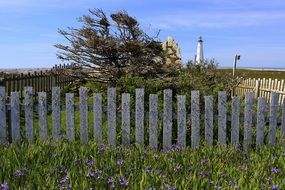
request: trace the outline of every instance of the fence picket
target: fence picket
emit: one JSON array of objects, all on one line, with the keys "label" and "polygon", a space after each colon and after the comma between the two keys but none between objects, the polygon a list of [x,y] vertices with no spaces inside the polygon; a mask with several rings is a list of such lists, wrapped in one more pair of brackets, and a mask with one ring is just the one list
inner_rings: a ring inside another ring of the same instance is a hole
[{"label": "fence picket", "polygon": [[39,140],[44,141],[46,141],[48,139],[47,126],[47,107],[46,96],[46,92],[39,92],[38,95],[38,105],[39,129]]},{"label": "fence picket", "polygon": [[205,128],[205,137],[206,145],[208,146],[212,146],[213,144],[213,96],[205,96]]},{"label": "fence picket", "polygon": [[107,106],[107,112],[108,130],[108,142],[109,146],[113,147],[116,146],[116,89],[114,88],[108,88],[107,97],[108,95]]},{"label": "fence picket", "polygon": [[75,137],[75,130],[74,119],[75,115],[74,110],[74,94],[72,93],[66,93],[66,139],[69,141],[74,141]]},{"label": "fence picket", "polygon": [[223,91],[218,93],[218,144],[221,145],[226,145],[226,123],[227,119],[226,110],[227,97],[226,92]]},{"label": "fence picket", "polygon": [[194,148],[199,148],[200,140],[200,113],[199,98],[200,94],[199,91],[191,91],[191,147]]},{"label": "fence picket", "polygon": [[122,96],[122,113],[121,111],[122,117],[122,121],[121,125],[122,129],[122,144],[127,146],[130,145],[130,94],[128,93],[123,93]]},{"label": "fence picket", "polygon": [[25,121],[26,137],[29,142],[32,142],[34,137],[33,136],[33,102],[33,91],[32,87],[25,87],[24,90],[24,99],[25,117]]},{"label": "fence picket", "polygon": [[52,87],[52,125],[53,123],[52,134],[53,140],[57,141],[61,139],[60,135],[61,120],[60,113],[60,88],[58,87]]},{"label": "fence picket", "polygon": [[158,96],[155,94],[150,94],[149,97],[149,144],[150,148],[155,149],[159,148],[158,147],[157,126],[158,120],[158,112],[157,108],[158,104]]},{"label": "fence picket", "polygon": [[166,89],[165,91],[164,89],[164,94],[163,118],[163,148],[164,150],[168,150],[171,148],[172,144],[172,90],[168,89]]},{"label": "fence picket", "polygon": [[6,115],[6,104],[5,87],[0,86],[0,141],[2,142],[6,142],[7,140],[7,132]]},{"label": "fence picket", "polygon": [[136,145],[143,145],[144,143],[144,89],[140,88],[142,89],[136,89],[135,113],[135,131]]},{"label": "fence picket", "polygon": [[177,97],[177,129],[178,127],[177,134],[177,143],[179,147],[184,148],[186,147],[186,96],[182,95],[178,96]]},{"label": "fence picket", "polygon": [[252,114],[253,104],[253,100],[254,96],[253,92],[247,92],[245,96],[245,100],[244,117],[244,149],[247,150],[251,144],[252,140],[252,120],[253,112]]},{"label": "fence picket", "polygon": [[237,146],[239,143],[239,135],[240,119],[239,121],[240,113],[240,97],[236,96],[232,97],[232,105],[231,122],[231,144],[235,146]]},{"label": "fence picket", "polygon": [[88,89],[86,87],[82,87],[79,89],[80,107],[80,138],[80,142],[84,143],[88,142],[88,107],[87,103]]},{"label": "fence picket", "polygon": [[285,146],[285,98],[283,98],[282,109],[282,117],[281,115],[282,119],[281,130],[282,136],[283,146]]},{"label": "fence picket", "polygon": [[19,92],[11,92],[11,132],[12,142],[19,141],[21,140],[20,129],[20,105],[19,96]]},{"label": "fence picket", "polygon": [[256,146],[259,147],[263,145],[264,143],[264,133],[265,123],[266,105],[267,103],[265,98],[259,97],[258,99],[257,116],[257,124],[256,129],[257,127],[256,142]]},{"label": "fence picket", "polygon": [[97,142],[102,143],[102,110],[102,94],[100,93],[94,93],[93,96],[93,110],[94,118],[93,116],[94,122],[94,138]]},{"label": "fence picket", "polygon": [[277,122],[278,104],[278,98],[279,94],[274,92],[271,93],[270,108],[269,125],[268,143],[271,146],[275,146],[276,144],[276,132]]}]

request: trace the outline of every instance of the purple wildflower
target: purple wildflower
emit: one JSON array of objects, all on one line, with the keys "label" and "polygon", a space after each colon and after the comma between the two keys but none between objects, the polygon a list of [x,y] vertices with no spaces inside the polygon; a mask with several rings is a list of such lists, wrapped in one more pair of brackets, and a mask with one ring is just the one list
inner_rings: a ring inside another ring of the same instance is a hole
[{"label": "purple wildflower", "polygon": [[237,149],[242,149],[242,146],[239,142],[236,146]]},{"label": "purple wildflower", "polygon": [[124,178],[121,178],[120,181],[121,186],[128,186],[129,182]]},{"label": "purple wildflower", "polygon": [[95,173],[93,172],[88,172],[86,176],[87,177],[91,178],[95,177]]},{"label": "purple wildflower", "polygon": [[9,190],[8,184],[6,183],[2,183],[4,184],[0,184],[0,190]]},{"label": "purple wildflower", "polygon": [[14,177],[20,177],[25,175],[26,171],[25,169],[19,169],[21,170],[16,170],[14,173]]},{"label": "purple wildflower", "polygon": [[248,171],[248,168],[246,166],[242,165],[238,167],[240,168],[239,169],[244,171]]},{"label": "purple wildflower", "polygon": [[280,173],[280,169],[276,167],[272,167],[274,168],[271,168],[271,172],[276,174],[279,173]]},{"label": "purple wildflower", "polygon": [[67,182],[68,178],[68,176],[64,176],[59,182],[61,185]]},{"label": "purple wildflower", "polygon": [[229,180],[228,183],[228,185],[236,185],[237,183],[237,181],[235,180]]},{"label": "purple wildflower", "polygon": [[181,149],[179,145],[177,144],[173,144],[172,146],[172,150],[175,151],[180,151]]},{"label": "purple wildflower", "polygon": [[249,163],[253,161],[254,160],[250,158],[248,159],[247,159],[243,162],[248,163]]},{"label": "purple wildflower", "polygon": [[203,171],[199,173],[199,176],[202,177],[206,177],[208,174],[205,172]]},{"label": "purple wildflower", "polygon": [[270,189],[275,190],[280,190],[279,186],[277,185],[272,185],[272,188]]},{"label": "purple wildflower", "polygon": [[104,145],[100,145],[98,148],[97,155],[101,154],[105,152],[106,148]]},{"label": "purple wildflower", "polygon": [[193,170],[193,166],[189,166],[188,169],[188,171],[192,171]]},{"label": "purple wildflower", "polygon": [[210,183],[208,184],[214,184],[214,181],[212,180],[207,181]]},{"label": "purple wildflower", "polygon": [[86,160],[86,163],[89,168],[91,168],[92,167],[94,163],[93,160],[88,160],[90,159]]},{"label": "purple wildflower", "polygon": [[159,168],[157,170],[156,168],[156,173],[159,174],[163,171]]},{"label": "purple wildflower", "polygon": [[113,177],[109,177],[107,181],[108,184],[110,185],[114,183],[114,178]]},{"label": "purple wildflower", "polygon": [[178,170],[181,170],[181,166],[179,165],[178,165],[176,167],[175,165],[174,172],[180,171]]},{"label": "purple wildflower", "polygon": [[143,170],[148,174],[152,173],[150,171],[150,166],[148,166]]},{"label": "purple wildflower", "polygon": [[116,164],[117,162],[117,165],[121,166],[122,165],[124,161],[120,159],[121,160],[117,160]]},{"label": "purple wildflower", "polygon": [[217,190],[221,190],[222,188],[223,187],[218,185],[216,186],[215,186]]},{"label": "purple wildflower", "polygon": [[204,165],[208,163],[208,160],[207,159],[203,159],[200,161],[201,165]]}]

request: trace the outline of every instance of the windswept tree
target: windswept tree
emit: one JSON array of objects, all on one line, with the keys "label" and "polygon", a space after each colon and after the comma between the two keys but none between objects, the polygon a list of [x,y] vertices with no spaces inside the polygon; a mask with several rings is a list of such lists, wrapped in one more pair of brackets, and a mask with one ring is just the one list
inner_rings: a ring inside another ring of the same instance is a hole
[{"label": "windswept tree", "polygon": [[59,49],[57,56],[61,60],[79,66],[68,73],[69,74],[80,79],[93,80],[99,82],[106,82],[114,85],[118,82],[119,78],[126,75],[131,76],[137,76],[147,78],[159,78],[172,75],[178,70],[171,67],[173,66],[165,64],[165,60],[161,44],[162,43],[157,40],[159,32],[153,37],[151,37],[144,32],[140,27],[138,22],[134,17],[129,16],[127,12],[122,11],[112,14],[108,18],[102,10],[99,9],[89,10],[90,14],[82,16],[79,20],[82,24],[82,28],[68,28],[68,30],[59,30],[59,33],[65,37],[69,43],[68,45],[60,44],[54,46]]}]

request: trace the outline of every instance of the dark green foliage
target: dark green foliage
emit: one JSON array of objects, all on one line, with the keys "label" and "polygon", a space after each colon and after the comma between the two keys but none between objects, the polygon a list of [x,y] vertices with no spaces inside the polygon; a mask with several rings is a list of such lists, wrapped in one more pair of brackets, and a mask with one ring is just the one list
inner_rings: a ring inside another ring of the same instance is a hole
[{"label": "dark green foliage", "polygon": [[110,18],[100,9],[89,10],[90,15],[85,15],[78,20],[82,23],[82,28],[68,28],[68,30],[59,30],[59,33],[65,37],[69,43],[69,45],[58,44],[54,46],[59,49],[58,58],[69,63],[79,66],[76,70],[72,70],[68,74],[76,77],[81,80],[90,80],[102,83],[108,83],[113,85],[117,84],[119,79],[126,75],[143,77],[144,78],[159,78],[167,76],[172,76],[176,74],[176,69],[173,69],[171,65],[164,64],[165,60],[161,44],[157,39],[158,33],[156,37],[150,37],[140,28],[139,23],[136,19],[128,15],[128,13],[124,11],[117,12],[110,15]]}]

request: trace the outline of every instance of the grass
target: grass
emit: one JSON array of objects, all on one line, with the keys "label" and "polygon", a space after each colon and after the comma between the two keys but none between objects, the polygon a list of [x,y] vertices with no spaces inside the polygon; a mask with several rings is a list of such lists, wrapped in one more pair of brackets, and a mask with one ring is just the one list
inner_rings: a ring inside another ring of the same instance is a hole
[{"label": "grass", "polygon": [[[267,78],[278,79],[280,80],[285,79],[285,71],[277,71],[259,70],[241,69],[237,69],[236,72],[236,76],[244,76],[246,78]],[[231,73],[232,73],[232,69],[219,69],[220,72]]]},{"label": "grass", "polygon": [[285,188],[285,155],[281,147],[274,149],[268,147],[264,147],[248,154],[244,154],[241,150],[233,147],[204,147],[199,150],[189,149],[182,150],[173,149],[167,152],[163,152],[146,149],[146,150],[139,147],[125,147],[110,148],[91,142],[83,145],[76,142],[72,143],[60,142],[57,143],[48,142],[44,143],[37,143],[33,145],[24,144],[20,145],[1,145],[0,166],[0,182],[7,183],[10,189],[20,189],[24,190],[37,189],[69,189],[70,186],[73,189],[112,189],[113,186],[116,189],[217,189],[279,189]]}]

